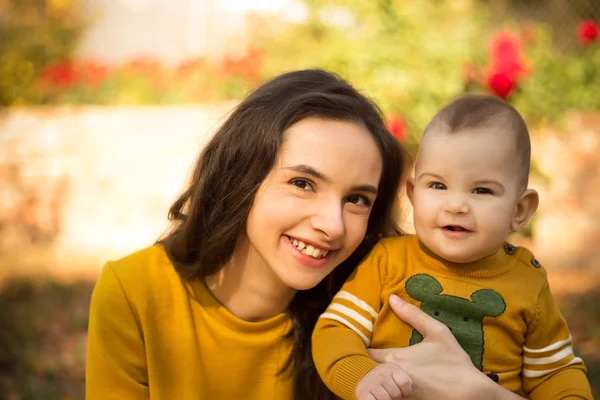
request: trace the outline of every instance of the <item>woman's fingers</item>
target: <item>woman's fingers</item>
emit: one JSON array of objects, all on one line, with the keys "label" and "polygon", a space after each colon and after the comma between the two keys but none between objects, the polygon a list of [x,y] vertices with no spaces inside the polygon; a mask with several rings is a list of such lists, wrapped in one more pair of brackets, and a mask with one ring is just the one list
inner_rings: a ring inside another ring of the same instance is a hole
[{"label": "woman's fingers", "polygon": [[392,294],[389,299],[390,305],[392,309],[399,318],[410,325],[426,338],[432,336],[447,335],[449,330],[444,324],[436,320],[417,307],[411,304],[406,302],[396,295]]}]

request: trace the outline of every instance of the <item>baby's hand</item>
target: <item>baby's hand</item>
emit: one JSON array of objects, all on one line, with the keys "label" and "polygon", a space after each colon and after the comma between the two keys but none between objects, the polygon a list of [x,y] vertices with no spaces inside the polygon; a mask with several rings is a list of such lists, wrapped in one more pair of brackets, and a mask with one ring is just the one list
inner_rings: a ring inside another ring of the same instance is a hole
[{"label": "baby's hand", "polygon": [[397,400],[407,398],[412,391],[412,380],[404,370],[397,363],[384,363],[374,368],[363,377],[358,384],[356,390],[356,394],[357,400]]}]

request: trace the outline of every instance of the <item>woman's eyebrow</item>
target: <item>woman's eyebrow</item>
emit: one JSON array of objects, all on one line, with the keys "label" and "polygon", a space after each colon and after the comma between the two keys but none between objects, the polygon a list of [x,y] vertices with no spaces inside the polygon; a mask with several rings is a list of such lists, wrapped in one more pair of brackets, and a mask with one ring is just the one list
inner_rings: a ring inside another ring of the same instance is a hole
[{"label": "woman's eyebrow", "polygon": [[376,187],[372,185],[359,185],[354,187],[353,186],[353,190],[361,191],[365,192],[369,192],[375,195],[376,197],[378,194],[378,192],[377,187]]},{"label": "woman's eyebrow", "polygon": [[[332,181],[329,177],[322,173],[316,170],[310,166],[305,164],[296,165],[288,167],[284,167],[284,169],[304,173],[312,176],[316,178],[325,182],[330,182]],[[354,190],[373,193],[374,195],[378,195],[378,190],[376,186],[370,185],[358,185],[351,188]]]},{"label": "woman's eyebrow", "polygon": [[284,169],[291,170],[298,172],[304,173],[312,176],[318,179],[326,182],[330,182],[332,180],[324,174],[307,165],[303,164],[298,165],[289,167],[285,167]]}]

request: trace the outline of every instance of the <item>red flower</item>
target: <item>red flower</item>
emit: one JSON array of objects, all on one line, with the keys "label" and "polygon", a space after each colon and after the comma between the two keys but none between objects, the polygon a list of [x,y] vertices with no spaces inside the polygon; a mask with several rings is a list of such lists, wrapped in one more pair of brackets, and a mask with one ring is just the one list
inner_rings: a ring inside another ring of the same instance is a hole
[{"label": "red flower", "polygon": [[527,63],[522,52],[521,40],[519,36],[509,31],[499,31],[492,39],[489,50],[490,54],[490,59],[488,64],[485,69],[486,83],[490,91],[503,99],[507,99],[528,72]]},{"label": "red flower", "polygon": [[206,61],[202,58],[195,58],[193,59],[189,59],[184,61],[178,65],[176,71],[178,76],[186,77],[189,75],[201,70],[206,70],[207,66]]},{"label": "red flower", "polygon": [[490,54],[490,65],[488,65],[488,76],[497,73],[501,73],[505,74],[512,80],[517,81],[527,74],[528,70],[526,61],[522,52],[522,48],[521,41],[519,36],[509,31],[499,31],[492,39],[489,50]]},{"label": "red flower", "polygon": [[69,88],[75,85],[79,82],[80,78],[79,74],[73,62],[66,60],[61,62],[50,64],[43,68],[40,74],[42,82],[61,88]]},{"label": "red flower", "polygon": [[106,78],[109,71],[109,67],[101,62],[97,61],[90,60],[85,62],[81,64],[80,68],[81,70],[81,74],[88,85],[95,87],[99,86]]},{"label": "red flower", "polygon": [[391,114],[387,121],[387,127],[390,133],[399,141],[403,141],[406,136],[406,124],[404,120],[400,116],[396,114]]},{"label": "red flower", "polygon": [[247,80],[257,82],[260,78],[260,72],[263,62],[263,53],[261,50],[254,48],[250,48],[247,52],[240,56],[226,55],[223,61],[222,70],[226,76],[241,76]]},{"label": "red flower", "polygon": [[494,73],[489,76],[487,80],[487,84],[489,89],[499,97],[506,100],[513,91],[517,87],[515,80],[511,78],[508,74],[500,72],[501,73]]},{"label": "red flower", "polygon": [[153,73],[161,69],[160,63],[154,58],[149,56],[140,55],[125,64],[125,69],[131,72],[136,73]]},{"label": "red flower", "polygon": [[164,90],[168,83],[169,79],[165,70],[158,60],[152,57],[146,56],[139,56],[124,64],[123,71],[131,77],[139,77],[147,80],[154,89]]},{"label": "red flower", "polygon": [[583,20],[578,24],[577,31],[577,35],[578,39],[583,46],[587,46],[597,40],[599,27],[597,22],[593,20]]}]

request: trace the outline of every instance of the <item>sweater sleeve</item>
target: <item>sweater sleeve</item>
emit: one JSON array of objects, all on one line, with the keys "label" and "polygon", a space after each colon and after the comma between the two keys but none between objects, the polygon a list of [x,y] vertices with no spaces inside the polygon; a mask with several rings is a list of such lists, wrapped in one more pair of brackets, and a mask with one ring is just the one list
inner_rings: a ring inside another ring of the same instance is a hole
[{"label": "sweater sleeve", "polygon": [[586,370],[582,359],[574,355],[572,344],[572,339],[566,323],[553,297],[547,282],[539,293],[535,316],[528,329],[524,347],[524,367],[522,372],[523,386],[525,393],[533,400],[583,399],[593,400],[589,383],[586,377]]},{"label": "sweater sleeve", "polygon": [[317,370],[324,382],[335,394],[343,399],[355,399],[356,386],[365,374],[378,365],[368,354],[367,349],[370,345],[374,322],[382,306],[381,297],[386,259],[386,252],[381,243],[376,245],[370,254],[356,269],[336,295],[327,309],[320,317],[312,336],[312,347],[313,357]]},{"label": "sweater sleeve", "polygon": [[112,266],[109,262],[104,267],[92,295],[89,320],[86,374],[86,400],[130,399],[135,400],[149,399],[149,394],[144,343],[141,327],[124,290]]}]

